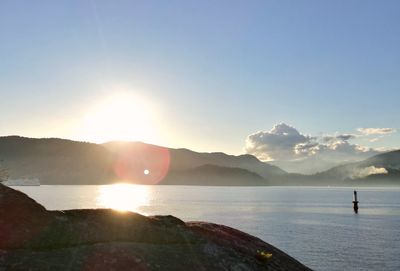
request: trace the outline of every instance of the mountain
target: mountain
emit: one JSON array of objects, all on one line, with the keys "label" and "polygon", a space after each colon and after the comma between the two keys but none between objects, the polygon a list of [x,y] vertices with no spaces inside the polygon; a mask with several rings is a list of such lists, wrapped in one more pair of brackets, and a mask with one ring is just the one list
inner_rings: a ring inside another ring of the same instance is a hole
[{"label": "mountain", "polygon": [[379,185],[400,185],[400,150],[397,150],[377,155],[362,161],[339,166],[333,168],[323,172],[313,175],[313,178],[326,183],[339,184],[351,184],[372,185],[370,184]]},{"label": "mountain", "polygon": [[0,165],[9,171],[10,179],[29,178],[38,178],[42,184],[103,184],[124,181],[143,184],[160,184],[217,185],[266,185],[269,179],[275,179],[286,174],[283,170],[262,162],[250,155],[243,155],[235,156],[222,153],[200,153],[184,149],[172,149],[139,142],[111,142],[104,144],[97,144],[53,138],[45,139],[38,139],[15,136],[0,137]]},{"label": "mountain", "polygon": [[239,168],[234,168],[224,167],[213,165],[204,165],[199,167],[183,170],[174,170],[170,172],[167,176],[160,184],[168,184],[179,185],[183,184],[187,185],[224,186],[224,185],[237,186],[249,185],[253,186],[268,185],[267,181],[259,175],[245,169]]},{"label": "mountain", "polygon": [[[172,149],[139,142],[110,142],[103,145],[118,157],[117,164],[121,164],[120,177],[131,179],[141,179],[143,183],[177,184],[198,185],[267,185],[267,180],[279,178],[287,173],[277,167],[262,162],[252,155],[238,155],[240,156],[228,155],[222,152],[208,153],[200,153],[185,149]],[[146,170],[149,174],[145,176],[141,173]]]},{"label": "mountain", "polygon": [[[162,156],[169,155],[170,163],[170,170],[183,170],[192,169],[204,165],[214,165],[229,168],[241,168],[256,173],[266,179],[270,179],[284,175],[287,173],[278,167],[262,162],[252,155],[229,155],[221,152],[205,153],[201,153],[182,148],[180,149],[165,148],[139,142],[109,142],[102,145],[116,154],[126,153],[128,151],[136,156],[146,157],[146,153],[150,153],[154,156]],[[164,153],[168,151],[168,155]],[[162,149],[166,150],[163,153]]]},{"label": "mountain", "polygon": [[0,137],[0,165],[7,169],[11,179],[30,178],[38,178],[42,184],[91,184],[106,183],[115,177],[112,168],[112,163],[115,157],[107,149],[100,145],[95,144],[54,138],[42,139],[37,139],[14,136]]},{"label": "mountain", "polygon": [[360,185],[400,185],[400,150],[377,155],[363,161],[345,164],[316,174],[310,175],[287,173],[278,167],[262,162],[252,155],[228,155],[222,152],[206,153],[195,152],[187,149],[174,149],[138,142],[111,142],[103,144],[97,144],[53,138],[45,139],[38,139],[15,136],[0,137],[0,168],[6,168],[11,179],[38,178],[42,184],[105,184],[119,182],[128,182],[142,184],[218,185]]},{"label": "mountain", "polygon": [[330,169],[336,166],[341,165],[346,163],[346,161],[339,162],[336,160],[328,160],[324,158],[320,157],[312,156],[314,157],[309,157],[305,159],[289,161],[269,161],[268,163],[276,166],[290,173],[294,173],[310,175],[319,172],[325,171]]},{"label": "mountain", "polygon": [[378,155],[372,157],[364,161],[363,165],[373,165],[377,167],[383,167],[389,169],[400,170],[400,150],[395,150],[397,151],[393,151]]}]

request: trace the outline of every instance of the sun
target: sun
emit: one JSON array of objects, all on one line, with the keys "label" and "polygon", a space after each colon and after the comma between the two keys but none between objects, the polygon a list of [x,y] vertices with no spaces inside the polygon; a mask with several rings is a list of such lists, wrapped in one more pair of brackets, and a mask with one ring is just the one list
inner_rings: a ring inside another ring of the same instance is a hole
[{"label": "sun", "polygon": [[84,126],[83,137],[88,140],[93,142],[100,143],[117,140],[136,141],[141,141],[150,142],[155,140],[156,133],[155,128],[154,110],[148,102],[142,98],[129,94],[118,94],[106,98],[98,102],[88,110],[84,118],[83,125]]}]

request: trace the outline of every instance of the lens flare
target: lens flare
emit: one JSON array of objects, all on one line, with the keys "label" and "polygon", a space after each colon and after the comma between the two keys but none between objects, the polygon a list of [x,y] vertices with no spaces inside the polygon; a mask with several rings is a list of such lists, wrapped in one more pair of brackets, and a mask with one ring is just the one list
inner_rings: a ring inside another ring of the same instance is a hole
[{"label": "lens flare", "polygon": [[114,171],[119,178],[125,180],[138,184],[156,184],[163,180],[168,173],[170,162],[170,154],[167,148],[160,147],[146,144],[136,143],[137,144],[132,144],[119,152],[117,161],[114,166]]}]

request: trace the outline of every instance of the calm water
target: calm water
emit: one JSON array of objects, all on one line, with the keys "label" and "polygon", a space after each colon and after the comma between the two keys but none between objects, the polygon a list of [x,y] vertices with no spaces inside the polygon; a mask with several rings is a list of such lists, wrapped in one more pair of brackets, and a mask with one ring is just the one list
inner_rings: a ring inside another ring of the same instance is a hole
[{"label": "calm water", "polygon": [[143,186],[116,185],[112,186],[59,186],[17,187],[49,209],[98,208],[107,207],[132,210],[148,215],[161,214],[171,214],[187,221],[199,220],[225,224],[242,230],[258,237],[276,246],[315,270],[400,270],[400,188],[359,188],[360,214],[354,214],[352,208],[352,188],[286,187],[213,187],[181,186]]}]

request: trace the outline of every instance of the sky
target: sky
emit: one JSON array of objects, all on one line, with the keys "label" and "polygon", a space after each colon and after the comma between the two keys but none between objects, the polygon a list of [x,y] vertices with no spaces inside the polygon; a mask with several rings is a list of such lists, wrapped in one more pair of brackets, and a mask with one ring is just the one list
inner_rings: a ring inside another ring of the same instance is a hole
[{"label": "sky", "polygon": [[111,140],[138,140],[171,147],[184,147],[199,151],[221,151],[232,154],[251,153],[265,160],[296,160],[329,150],[329,154],[343,148],[360,158],[386,150],[400,148],[400,86],[400,1],[359,0],[249,1],[102,1],[98,0],[36,1],[2,0],[0,4],[0,135],[19,135],[33,137],[58,137],[99,143]]}]

